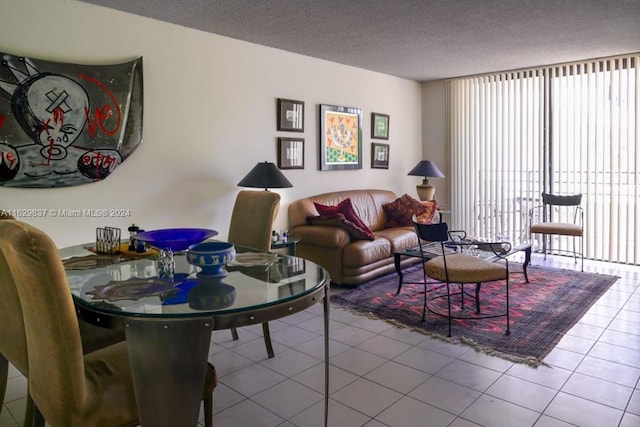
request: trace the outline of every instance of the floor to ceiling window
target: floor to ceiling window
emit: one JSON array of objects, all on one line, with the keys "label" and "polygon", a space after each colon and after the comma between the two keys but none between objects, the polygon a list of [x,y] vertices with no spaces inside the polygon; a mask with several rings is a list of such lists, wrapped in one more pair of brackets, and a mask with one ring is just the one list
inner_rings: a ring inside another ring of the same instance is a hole
[{"label": "floor to ceiling window", "polygon": [[[640,265],[640,149],[640,133],[637,127],[640,116],[639,54],[509,72],[455,79],[447,82],[449,156],[451,164],[451,196],[452,220],[456,227],[464,228],[471,234],[490,237],[507,234],[514,240],[528,235],[528,210],[539,203],[543,191],[559,194],[583,194],[582,206],[585,213],[585,254],[587,258]],[[571,243],[565,238],[554,243],[559,250]]]}]

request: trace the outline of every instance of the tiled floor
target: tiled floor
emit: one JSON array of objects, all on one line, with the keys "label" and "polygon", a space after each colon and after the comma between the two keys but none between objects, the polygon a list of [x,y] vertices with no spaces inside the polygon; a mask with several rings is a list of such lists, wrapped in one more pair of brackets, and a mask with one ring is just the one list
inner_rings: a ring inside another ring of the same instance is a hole
[{"label": "tiled floor", "polygon": [[[330,426],[343,427],[356,426],[379,427],[448,426],[457,427],[480,426],[596,426],[640,426],[640,268],[585,261],[585,271],[616,275],[621,277],[544,360],[551,366],[534,368],[478,353],[466,346],[448,344],[408,330],[332,307],[331,314]],[[229,331],[214,332],[210,356],[220,376],[220,385],[215,389],[215,427],[268,426],[321,426],[323,422],[323,351],[322,308],[320,304],[309,310],[270,324],[276,357],[267,359],[259,326],[240,329],[240,341],[232,341]],[[26,389],[26,380],[12,369],[5,405],[0,416],[0,427],[18,426],[23,414]],[[559,257],[545,261],[534,254],[534,264],[574,268],[573,260]]]}]

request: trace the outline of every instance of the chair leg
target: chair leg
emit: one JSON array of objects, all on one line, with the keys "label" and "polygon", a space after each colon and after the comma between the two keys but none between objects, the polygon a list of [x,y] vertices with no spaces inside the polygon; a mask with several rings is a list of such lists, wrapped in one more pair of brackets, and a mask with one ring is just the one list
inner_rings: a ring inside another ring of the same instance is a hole
[{"label": "chair leg", "polygon": [[580,250],[581,258],[581,270],[583,273],[584,269],[584,237],[582,236],[580,236],[581,244],[581,252]]},{"label": "chair leg", "polygon": [[274,356],[274,351],[272,345],[270,334],[269,326],[268,322],[264,322],[262,323],[263,331],[263,336],[268,356],[268,358],[273,358]]},{"label": "chair leg", "polygon": [[203,401],[204,411],[204,417],[205,427],[213,427],[213,392],[210,392]]},{"label": "chair leg", "polygon": [[0,353],[0,415],[4,404],[4,397],[5,397],[8,380],[8,360]]},{"label": "chair leg", "polygon": [[452,321],[451,312],[450,285],[448,281],[447,283],[447,293],[448,313],[448,337],[451,337],[451,333]]},{"label": "chair leg", "polygon": [[[25,411],[24,426],[27,427],[45,427],[45,421],[40,412],[35,405],[29,393],[27,395],[27,399]],[[6,393],[6,389],[8,381],[8,370],[9,364],[7,359],[0,353],[0,413],[4,404],[4,400]]]},{"label": "chair leg", "polygon": [[506,335],[510,335],[510,316],[509,311],[510,313],[509,306],[509,278],[507,273],[506,284],[506,314],[507,328],[505,334]]},{"label": "chair leg", "polygon": [[[272,358],[275,356],[271,340],[269,327],[267,322],[262,323],[263,330],[263,334],[266,350],[267,350],[268,358]],[[230,329],[231,331],[232,337],[234,341],[239,339],[237,328],[234,327]]]},{"label": "chair leg", "polygon": [[427,291],[426,278],[424,278],[423,281],[424,296],[423,301],[423,313],[421,321],[423,322],[426,321],[427,298]]},{"label": "chair leg", "polygon": [[25,411],[24,427],[45,427],[45,422],[44,418],[31,398],[30,394],[27,394],[26,408]]}]

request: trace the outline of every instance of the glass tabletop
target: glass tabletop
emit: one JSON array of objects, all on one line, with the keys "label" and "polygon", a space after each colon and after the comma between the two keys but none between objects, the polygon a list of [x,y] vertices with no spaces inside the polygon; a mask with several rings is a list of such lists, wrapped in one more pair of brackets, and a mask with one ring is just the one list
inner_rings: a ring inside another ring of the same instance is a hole
[{"label": "glass tabletop", "polygon": [[[531,247],[531,243],[525,240],[513,242],[486,238],[466,237],[464,239],[452,242],[451,246],[444,242],[444,249],[447,255],[458,253],[465,253],[489,259],[505,257],[519,251],[524,251]],[[401,255],[415,257],[423,257],[429,259],[442,255],[442,248],[439,242],[426,242],[422,244],[422,253],[419,246],[397,251],[394,253]]]},{"label": "glass tabletop", "polygon": [[69,284],[75,303],[86,308],[117,316],[161,317],[192,317],[230,314],[269,307],[302,298],[326,285],[328,278],[326,270],[307,260],[287,255],[249,251],[236,247],[237,261],[226,265],[227,276],[199,276],[200,268],[189,264],[184,253],[174,254],[175,274],[172,279],[160,277],[157,258],[134,258],[97,256],[88,250],[91,244],[63,248],[59,251],[64,263]]}]

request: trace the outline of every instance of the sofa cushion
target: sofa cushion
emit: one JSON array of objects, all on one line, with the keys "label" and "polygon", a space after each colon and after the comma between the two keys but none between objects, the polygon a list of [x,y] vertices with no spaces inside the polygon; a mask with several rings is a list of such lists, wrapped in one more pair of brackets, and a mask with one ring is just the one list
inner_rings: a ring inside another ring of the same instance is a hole
[{"label": "sofa cushion", "polygon": [[350,198],[346,198],[334,206],[329,206],[314,202],[314,205],[320,216],[330,216],[340,212],[347,220],[356,225],[359,230],[367,236],[367,239],[371,240],[374,238],[373,233],[369,227],[363,222],[356,212]]},{"label": "sofa cushion", "polygon": [[417,235],[413,226],[410,227],[401,227],[389,228],[375,232],[376,238],[382,238],[390,242],[392,252],[401,251],[418,246],[418,240]]},{"label": "sofa cushion", "polygon": [[364,229],[357,224],[347,219],[343,213],[335,213],[334,214],[328,215],[308,216],[308,222],[313,225],[325,225],[342,227],[348,232],[352,240],[373,240],[374,238],[373,233],[367,228]]},{"label": "sofa cushion", "polygon": [[392,250],[390,242],[388,240],[381,238],[376,238],[375,240],[369,241],[362,240],[354,242],[344,247],[342,257],[343,267],[355,268],[373,264],[392,257]]},{"label": "sofa cushion", "polygon": [[413,224],[413,216],[417,217],[426,212],[426,208],[420,202],[407,194],[405,194],[390,203],[381,205],[387,216],[386,228],[408,226]]}]

